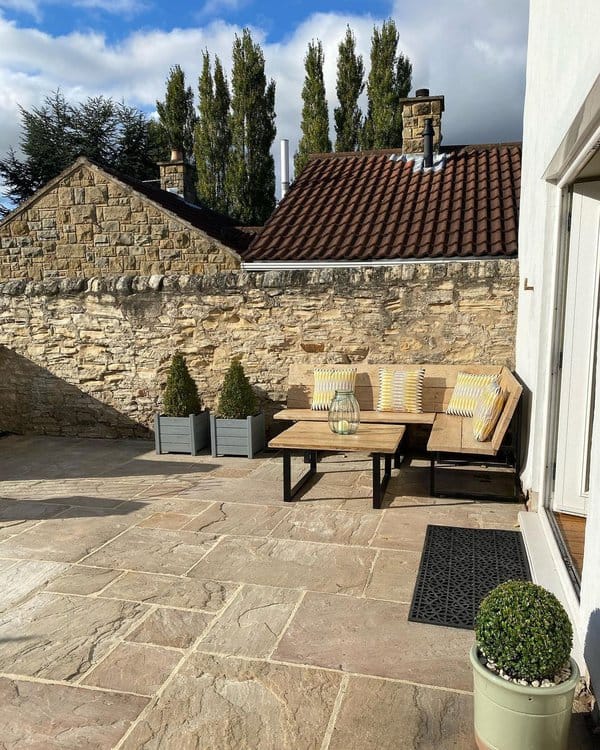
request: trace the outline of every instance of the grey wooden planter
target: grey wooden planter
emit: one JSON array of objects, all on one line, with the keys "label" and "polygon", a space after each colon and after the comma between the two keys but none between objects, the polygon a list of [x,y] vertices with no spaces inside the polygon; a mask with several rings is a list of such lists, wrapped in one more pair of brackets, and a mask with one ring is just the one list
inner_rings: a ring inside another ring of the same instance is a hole
[{"label": "grey wooden planter", "polygon": [[154,424],[156,453],[188,453],[192,455],[197,455],[201,449],[205,448],[209,442],[209,411],[205,409],[202,413],[185,417],[172,417],[156,414]]},{"label": "grey wooden planter", "polygon": [[218,418],[211,414],[210,419],[212,457],[227,455],[252,457],[266,446],[264,413],[259,413],[258,415],[250,416],[245,419],[230,419]]}]

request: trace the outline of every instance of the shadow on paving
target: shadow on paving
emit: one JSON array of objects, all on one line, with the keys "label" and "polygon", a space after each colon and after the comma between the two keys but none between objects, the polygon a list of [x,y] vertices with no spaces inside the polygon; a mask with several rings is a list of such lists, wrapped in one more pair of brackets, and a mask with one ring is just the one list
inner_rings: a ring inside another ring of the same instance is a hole
[{"label": "shadow on paving", "polygon": [[0,481],[19,481],[96,478],[102,479],[146,477],[206,473],[218,468],[218,464],[195,460],[198,456],[163,454],[159,456],[153,453],[153,443],[140,440],[121,440],[20,435],[10,435],[0,439]]},{"label": "shadow on paving", "polygon": [[0,497],[0,529],[13,527],[20,522],[37,521],[60,517],[61,519],[96,516],[102,517],[113,516],[125,516],[146,507],[149,503],[114,499],[115,507],[102,507],[101,503],[106,501],[106,498],[68,496],[35,501],[27,500],[13,500]]}]

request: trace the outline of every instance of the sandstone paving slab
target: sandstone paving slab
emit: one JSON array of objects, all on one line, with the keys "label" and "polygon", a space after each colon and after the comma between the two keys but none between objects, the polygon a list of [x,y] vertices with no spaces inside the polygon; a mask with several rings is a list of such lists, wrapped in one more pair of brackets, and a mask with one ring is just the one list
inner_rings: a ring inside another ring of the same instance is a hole
[{"label": "sandstone paving slab", "polygon": [[479,528],[481,523],[471,505],[453,505],[428,507],[417,506],[386,509],[376,534],[371,543],[373,547],[391,548],[421,552],[423,546],[427,524],[465,527],[466,528]]},{"label": "sandstone paving slab", "polygon": [[85,559],[86,564],[108,568],[168,573],[181,575],[202,558],[215,543],[216,536],[196,532],[134,527],[130,529],[116,539]]},{"label": "sandstone paving slab", "polygon": [[0,540],[12,537],[36,525],[42,520],[56,516],[65,511],[62,505],[37,502],[33,502],[25,500],[19,501],[4,498],[0,498]]},{"label": "sandstone paving slab", "polygon": [[190,647],[204,632],[213,619],[211,614],[204,612],[196,612],[163,608],[161,607],[150,613],[138,628],[126,636],[126,640],[141,643],[145,643],[182,649]]},{"label": "sandstone paving slab", "polygon": [[262,505],[282,505],[282,485],[274,482],[255,479],[249,481],[247,477],[235,479],[228,479],[224,477],[215,477],[211,475],[196,486],[180,495],[182,499],[219,503],[230,502],[256,503]]},{"label": "sandstone paving slab", "polygon": [[258,586],[244,586],[229,607],[219,618],[207,635],[202,637],[198,649],[251,657],[267,657],[272,651],[289,618],[300,599],[301,593],[293,590]]},{"label": "sandstone paving slab", "polygon": [[115,746],[147,704],[148,698],[61,685],[15,680],[0,678],[0,725],[2,729],[1,745],[8,750],[27,748],[38,750],[106,750]]},{"label": "sandstone paving slab", "polygon": [[150,696],[158,690],[182,658],[182,652],[146,644],[130,643],[122,643],[115,648],[103,661],[87,674],[81,684],[106,688],[119,691],[130,692]]},{"label": "sandstone paving slab", "polygon": [[184,514],[175,512],[166,511],[162,512],[156,512],[139,523],[138,525],[143,528],[157,528],[178,530],[182,528],[192,520],[194,516]]},{"label": "sandstone paving slab", "polygon": [[70,565],[63,573],[59,575],[46,586],[48,591],[66,594],[87,595],[95,594],[100,591],[119,576],[122,575],[122,571],[109,570],[101,568],[96,568],[77,565]]},{"label": "sandstone paving slab", "polygon": [[466,655],[474,640],[472,631],[454,629],[408,622],[408,605],[393,602],[314,593],[306,595],[273,655],[273,659],[332,668],[354,673],[399,679],[422,684],[471,691],[472,677]]},{"label": "sandstone paving slab", "polygon": [[471,695],[456,692],[363,677],[351,677],[337,717],[328,750],[447,750],[475,750],[473,735],[473,700]]},{"label": "sandstone paving slab", "polygon": [[293,507],[285,518],[272,533],[273,537],[349,545],[359,545],[366,546],[374,534],[380,521],[380,513],[342,512],[298,505]]},{"label": "sandstone paving slab", "polygon": [[417,552],[405,551],[381,550],[374,564],[371,578],[365,590],[365,597],[388,600],[406,603],[411,602],[421,555]]},{"label": "sandstone paving slab", "polygon": [[132,625],[144,608],[140,604],[81,597],[39,593],[0,616],[0,672],[69,681],[74,681],[83,675],[113,647],[116,639],[123,635]]},{"label": "sandstone paving slab", "polygon": [[136,725],[122,745],[123,750],[170,748],[202,748],[220,750],[320,750],[339,688],[340,676],[331,672],[236,658],[197,653],[192,655]]},{"label": "sandstone paving slab", "polygon": [[287,508],[237,503],[216,503],[200,515],[187,523],[185,529],[220,535],[228,534],[235,535],[267,536],[289,512]]},{"label": "sandstone paving slab", "polygon": [[75,562],[120,533],[127,528],[128,523],[123,516],[117,516],[81,509],[76,516],[66,517],[60,516],[46,520],[21,534],[0,544],[0,556],[66,562]]},{"label": "sandstone paving slab", "polygon": [[238,589],[238,585],[210,579],[194,579],[183,577],[137,573],[129,573],[107,587],[100,596],[105,597],[185,609],[215,612],[221,610],[233,596]]},{"label": "sandstone paving slab", "polygon": [[217,545],[188,575],[194,578],[217,578],[222,580],[287,588],[343,593],[360,595],[367,581],[375,552],[361,547],[347,547],[292,540],[237,537],[222,539]]},{"label": "sandstone paving slab", "polygon": [[206,502],[190,499],[183,499],[178,495],[167,494],[164,496],[150,497],[143,499],[147,512],[146,520],[156,513],[171,513],[187,515],[189,517],[193,517],[199,514],[211,506],[212,502]]},{"label": "sandstone paving slab", "polygon": [[52,562],[26,561],[20,561],[17,566],[13,566],[0,572],[0,612],[4,612],[30,596],[37,591],[44,588],[69,567],[65,564]]}]

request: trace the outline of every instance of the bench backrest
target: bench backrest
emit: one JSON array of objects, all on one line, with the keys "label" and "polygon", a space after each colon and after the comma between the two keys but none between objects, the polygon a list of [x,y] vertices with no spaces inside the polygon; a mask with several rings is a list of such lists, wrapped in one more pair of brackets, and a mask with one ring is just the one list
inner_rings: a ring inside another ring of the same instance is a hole
[{"label": "bench backrest", "polygon": [[492,440],[493,449],[498,450],[516,409],[523,388],[508,368],[497,365],[453,365],[431,364],[422,365],[380,364],[366,364],[361,363],[348,365],[329,364],[325,365],[294,364],[290,366],[288,379],[287,402],[287,409],[310,409],[313,386],[313,370],[318,366],[340,369],[355,368],[357,372],[355,395],[362,410],[376,410],[379,394],[379,368],[384,367],[392,367],[406,369],[415,369],[424,366],[423,406],[424,412],[444,412],[449,402],[459,372],[466,372],[476,374],[499,374],[501,386],[508,395],[503,412],[496,426]]}]

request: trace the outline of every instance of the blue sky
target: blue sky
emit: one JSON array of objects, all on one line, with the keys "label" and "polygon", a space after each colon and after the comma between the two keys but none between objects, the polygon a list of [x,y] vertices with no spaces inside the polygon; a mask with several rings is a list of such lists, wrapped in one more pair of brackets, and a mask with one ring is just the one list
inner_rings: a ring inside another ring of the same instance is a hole
[{"label": "blue sky", "polygon": [[293,154],[299,137],[303,60],[308,42],[315,37],[322,40],[325,53],[325,81],[331,115],[335,104],[336,50],[348,24],[354,29],[358,48],[367,63],[373,26],[392,16],[400,33],[400,48],[413,62],[413,86],[446,96],[442,128],[445,143],[479,143],[521,139],[527,34],[528,0],[427,0],[375,0],[366,3],[355,0],[281,0],[275,3],[264,0],[169,0],[0,0],[0,155],[11,145],[19,145],[19,104],[28,109],[41,103],[45,95],[58,88],[73,102],[102,93],[153,113],[157,98],[163,98],[165,82],[170,66],[180,64],[195,91],[203,48],[219,55],[229,69],[233,36],[247,25],[265,53],[267,75],[275,79],[278,138],[287,137]]}]

